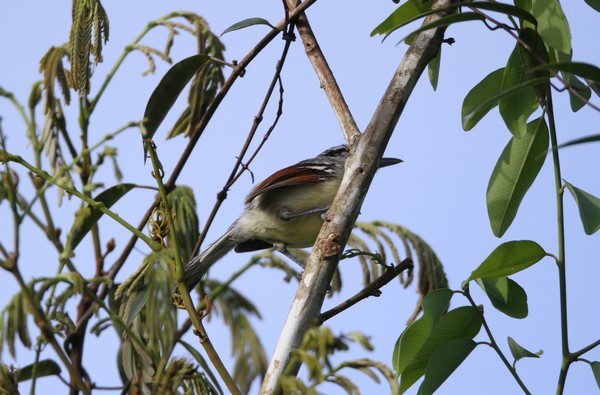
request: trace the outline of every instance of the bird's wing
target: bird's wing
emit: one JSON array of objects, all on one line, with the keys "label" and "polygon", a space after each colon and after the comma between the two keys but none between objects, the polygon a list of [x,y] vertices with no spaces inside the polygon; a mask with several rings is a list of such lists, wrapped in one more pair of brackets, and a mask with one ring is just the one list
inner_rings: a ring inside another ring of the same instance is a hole
[{"label": "bird's wing", "polygon": [[296,185],[314,183],[322,181],[322,179],[317,171],[311,168],[296,165],[287,167],[276,172],[267,178],[255,187],[246,198],[246,203],[250,203],[256,197],[264,193],[278,188]]}]

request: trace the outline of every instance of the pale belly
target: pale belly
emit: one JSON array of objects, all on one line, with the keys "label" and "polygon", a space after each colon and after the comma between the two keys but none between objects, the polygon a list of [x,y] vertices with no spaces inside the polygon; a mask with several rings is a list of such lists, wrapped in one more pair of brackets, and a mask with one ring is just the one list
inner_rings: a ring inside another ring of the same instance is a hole
[{"label": "pale belly", "polygon": [[250,230],[251,237],[271,243],[284,243],[293,248],[300,248],[309,247],[313,245],[323,224],[322,212],[303,215],[287,220],[278,218],[278,211],[273,208],[280,209],[284,206],[289,213],[294,214],[327,207],[330,205],[339,187],[339,182],[334,181],[325,183],[283,188],[260,195],[253,200],[240,219],[244,223],[244,228]]},{"label": "pale belly", "polygon": [[239,221],[245,223],[251,231],[252,238],[265,241],[271,243],[284,243],[293,248],[303,248],[312,246],[323,224],[323,220],[319,214],[311,214],[305,215],[285,221],[277,218],[272,215],[264,215],[263,213],[251,212],[246,212]]}]

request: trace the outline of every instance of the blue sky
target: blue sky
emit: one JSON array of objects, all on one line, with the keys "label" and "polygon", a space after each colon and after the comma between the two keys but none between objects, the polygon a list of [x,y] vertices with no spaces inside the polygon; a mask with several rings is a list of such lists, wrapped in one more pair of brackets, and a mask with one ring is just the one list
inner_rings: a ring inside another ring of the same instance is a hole
[{"label": "blue sky", "polygon": [[[446,34],[457,42],[443,48],[441,75],[437,92],[422,78],[404,111],[385,154],[403,159],[405,163],[379,172],[362,209],[361,221],[384,219],[404,225],[425,239],[435,250],[444,265],[451,287],[456,288],[500,242],[532,238],[551,253],[556,253],[556,220],[551,162],[549,157],[508,232],[500,240],[491,234],[484,198],[490,173],[510,136],[495,109],[472,132],[461,131],[460,108],[466,93],[488,73],[504,65],[515,43],[502,31],[491,32],[478,22],[451,27]],[[392,1],[349,4],[340,0],[316,3],[307,15],[360,128],[365,128],[392,74],[406,50],[405,44],[395,45],[402,32],[381,43],[380,37],[369,37],[370,31],[397,7]],[[249,66],[245,77],[236,83],[204,134],[179,182],[195,190],[201,224],[206,218],[252,122],[275,67],[283,42],[277,39]],[[285,89],[284,115],[261,155],[251,168],[258,181],[284,166],[314,155],[344,141],[337,121],[298,40],[293,46],[282,76]],[[545,350],[541,359],[519,361],[518,370],[533,394],[554,392],[560,363],[560,345],[557,269],[548,257],[535,266],[513,277],[528,293],[530,315],[524,320],[514,320],[495,311],[480,291],[472,287],[476,302],[484,304],[492,330],[507,354],[506,336],[511,336],[531,351]],[[61,45],[69,38],[71,2],[37,2],[26,0],[1,4],[0,40],[4,55],[0,67],[0,85],[25,103],[31,85],[39,78],[38,61],[51,45]],[[242,19],[258,16],[275,23],[281,19],[280,1],[146,1],[104,2],[110,19],[111,38],[103,53],[105,62],[94,69],[92,94],[120,54],[149,21],[175,10],[191,10],[205,17],[216,34]],[[566,214],[570,333],[574,351],[597,339],[599,325],[597,279],[600,272],[600,235],[585,236],[572,198],[565,196]],[[380,297],[367,300],[327,323],[336,333],[360,330],[370,335],[376,350],[367,354],[357,346],[341,358],[371,358],[390,364],[393,346],[416,302],[414,286],[406,290],[391,282]],[[147,65],[141,53],[131,54],[107,91],[91,121],[92,142],[132,120],[141,119],[148,97],[169,66],[159,61],[157,74],[142,78]],[[270,355],[295,292],[294,284],[284,284],[279,273],[255,267],[235,285],[255,302],[264,317],[255,323]],[[519,389],[491,348],[480,346],[444,385],[439,393],[516,393]],[[575,60],[600,65],[598,14],[582,2],[565,2],[564,8],[571,25]],[[600,197],[599,161],[597,143],[561,150],[563,179]],[[26,277],[54,274],[57,254],[30,222],[23,229],[33,244],[23,243],[20,263]],[[586,107],[575,115],[569,110],[567,93],[555,94],[560,142],[597,133],[599,114]],[[151,184],[150,167],[143,165],[139,133],[132,129],[110,144],[120,148],[120,163],[127,182]],[[118,385],[114,354],[105,352],[117,339],[107,332],[100,340],[91,337],[85,360],[98,384]],[[250,177],[242,177],[231,191],[206,240],[215,240],[240,213],[245,195],[252,187]],[[30,151],[19,116],[5,100],[0,100],[0,110],[9,150],[29,158]],[[227,60],[241,59],[265,33],[265,27],[258,26],[223,36]],[[149,191],[135,192],[114,207],[120,215],[136,224],[154,196]],[[587,364],[574,364],[567,382],[567,393],[592,393],[596,387]],[[172,169],[185,142],[182,138],[164,142],[165,128],[155,138],[167,174]],[[344,295],[325,303],[332,306],[360,289],[359,269],[347,260],[344,264]],[[245,263],[250,256],[230,254],[213,269],[213,275],[222,279]],[[212,320],[207,329],[222,356],[229,356],[229,334],[216,320]],[[128,232],[105,218],[101,222],[103,243],[114,236],[119,252]],[[172,56],[175,61],[195,52],[194,40],[181,34],[176,40]],[[120,282],[135,270],[146,251],[140,242],[118,278]],[[66,230],[79,203],[73,198],[58,209],[60,225]],[[7,273],[0,273],[2,306],[17,289]],[[85,240],[75,261],[86,275],[92,273]],[[142,42],[162,48],[167,32],[158,28]],[[385,393],[388,389],[361,378],[358,382],[365,393]],[[30,364],[33,354],[19,349],[19,364]],[[108,186],[116,181],[107,167],[99,176]],[[272,105],[259,132],[263,133],[275,113]],[[9,245],[11,229],[0,229],[0,239]],[[171,125],[184,103],[180,103],[163,125]],[[68,121],[73,129],[76,124],[76,111],[71,111]],[[592,360],[600,360],[600,349],[586,356]],[[0,217],[7,218],[7,204],[0,205]],[[25,172],[21,172],[23,188],[28,188]],[[43,379],[44,388],[59,384]]]}]

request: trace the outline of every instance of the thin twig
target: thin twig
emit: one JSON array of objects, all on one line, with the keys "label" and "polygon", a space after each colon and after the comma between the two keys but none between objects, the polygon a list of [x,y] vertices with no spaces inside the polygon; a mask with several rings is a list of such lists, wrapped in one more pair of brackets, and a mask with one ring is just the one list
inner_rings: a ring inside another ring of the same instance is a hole
[{"label": "thin twig", "polygon": [[386,285],[404,271],[413,269],[413,259],[407,258],[398,265],[394,267],[389,268],[381,275],[355,295],[329,310],[323,313],[319,317],[319,322],[320,324],[351,307],[362,300],[372,296],[380,296],[380,289]]},{"label": "thin twig", "polygon": [[479,316],[485,331],[490,341],[490,346],[494,349],[513,377],[517,383],[521,388],[525,394],[529,395],[531,393],[522,381],[513,365],[512,366],[499,347],[488,325],[484,315],[480,308],[476,304],[470,294],[469,289],[469,284],[467,283],[462,291],[458,292],[467,298],[472,307],[478,312]]},{"label": "thin twig", "polygon": [[[230,174],[221,191],[217,195],[217,199],[206,221],[205,225],[195,246],[191,256],[198,254],[200,247],[204,240],[213,222],[216,215],[227,195],[228,191],[254,158],[264,143],[260,145],[254,155],[242,167],[243,159],[246,154],[259,126],[263,119],[268,103],[271,98],[276,85],[280,78],[281,72],[291,45],[293,38],[289,36],[293,31],[294,26],[293,23],[289,26],[287,33],[284,33],[285,43],[273,77],[257,114],[254,118],[253,123]],[[276,116],[277,121],[280,116]]]},{"label": "thin twig", "polygon": [[[146,139],[144,146],[148,153],[149,153],[158,187],[169,225],[173,234],[172,240],[175,252],[176,269],[175,267],[177,284],[187,312],[197,333],[200,338],[200,342],[221,378],[225,383],[231,394],[241,395],[240,391],[232,377],[225,366],[209,338],[202,323],[202,319],[195,308],[188,289],[185,283],[185,275],[184,264],[182,260],[178,243],[172,211],[169,205],[167,191],[162,181],[163,170],[158,159],[154,142]],[[160,375],[163,374],[162,368],[154,379],[156,382],[160,382]]]}]

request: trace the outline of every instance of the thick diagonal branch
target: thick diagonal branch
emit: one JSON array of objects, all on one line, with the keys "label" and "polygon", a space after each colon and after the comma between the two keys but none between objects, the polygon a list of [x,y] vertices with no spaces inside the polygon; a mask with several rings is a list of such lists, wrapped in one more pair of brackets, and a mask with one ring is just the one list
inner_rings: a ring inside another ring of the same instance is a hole
[{"label": "thick diagonal branch", "polygon": [[[365,132],[352,147],[340,188],[328,213],[329,221],[324,224],[307,263],[306,269],[284,326],[261,388],[261,394],[271,394],[275,392],[279,380],[290,361],[292,352],[299,346],[306,331],[317,322],[325,294],[338,262],[339,255],[346,243],[386,146],[408,99],[413,89],[430,60],[435,57],[442,42],[445,28],[437,28],[420,33],[414,40],[393,76]],[[435,8],[447,7],[452,0],[439,0],[434,4]],[[426,18],[425,23],[430,23],[439,18],[436,14]],[[300,367],[294,367],[293,372]]]}]

